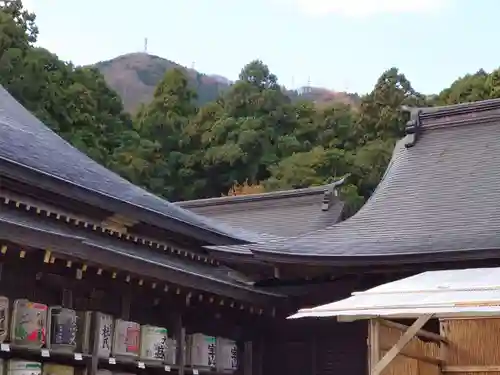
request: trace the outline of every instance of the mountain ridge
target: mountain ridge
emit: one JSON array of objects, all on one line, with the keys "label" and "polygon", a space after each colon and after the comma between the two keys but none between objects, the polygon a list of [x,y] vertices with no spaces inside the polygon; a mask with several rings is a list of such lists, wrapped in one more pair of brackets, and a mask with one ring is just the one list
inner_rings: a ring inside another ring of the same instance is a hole
[{"label": "mountain ridge", "polygon": [[[199,106],[215,100],[226,90],[230,87],[233,82],[224,76],[216,74],[205,74],[181,65],[173,61],[158,56],[145,53],[131,53],[122,55],[109,60],[98,62],[92,65],[102,73],[108,85],[118,93],[122,100],[125,110],[132,113],[136,111],[140,105],[149,103],[152,98],[156,86],[168,70],[178,68],[186,71],[193,89],[197,91]],[[337,102],[346,104],[355,105],[359,102],[359,97],[355,94],[334,91],[318,87],[305,87],[297,90],[285,90],[292,100],[300,100],[311,101],[318,105],[326,105]]]}]

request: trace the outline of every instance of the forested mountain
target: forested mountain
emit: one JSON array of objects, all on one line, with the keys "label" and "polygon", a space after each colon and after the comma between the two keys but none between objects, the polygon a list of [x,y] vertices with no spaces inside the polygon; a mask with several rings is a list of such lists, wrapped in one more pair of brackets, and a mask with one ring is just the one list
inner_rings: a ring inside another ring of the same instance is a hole
[{"label": "forested mountain", "polygon": [[98,62],[93,66],[101,72],[110,88],[116,91],[122,98],[125,110],[131,113],[135,113],[141,103],[148,103],[152,100],[155,88],[165,75],[167,71],[174,69],[179,69],[183,70],[189,80],[190,88],[196,91],[198,95],[195,102],[200,106],[206,103],[217,99],[230,86],[230,82],[222,77],[205,75],[192,69],[187,69],[169,60],[156,56],[143,53],[131,53],[106,61]]},{"label": "forested mountain", "polygon": [[441,93],[428,97],[416,92],[405,75],[396,68],[391,68],[381,74],[370,93],[360,98],[355,109],[344,103],[318,107],[309,102],[292,100],[279,84],[276,77],[262,61],[254,61],[243,67],[239,79],[216,99],[200,106],[197,93],[190,84],[191,77],[182,69],[170,69],[154,89],[152,100],[138,109],[134,117],[125,112],[119,95],[108,87],[103,76],[97,69],[73,66],[60,60],[46,49],[32,47],[38,33],[33,15],[23,11],[20,0],[2,1],[0,5],[0,82],[24,105],[56,132],[97,161],[135,183],[171,200],[178,200],[218,196],[228,193],[234,184],[258,185],[251,191],[301,187],[325,183],[350,173],[348,183],[342,191],[352,213],[369,197],[379,181],[389,161],[395,141],[403,135],[406,115],[401,109],[401,105],[416,106],[446,104],[500,97],[500,68],[490,73],[482,70],[458,79]]},{"label": "forested mountain", "polygon": [[[93,65],[102,73],[109,87],[116,91],[122,99],[125,110],[131,113],[135,113],[141,104],[150,104],[156,87],[168,71],[176,68],[182,70],[189,80],[189,88],[197,92],[196,104],[200,106],[216,100],[234,83],[224,77],[216,75],[207,75],[184,67],[172,61],[156,56],[143,53],[131,53],[110,60],[99,62]],[[304,87],[298,90],[286,90],[287,95],[294,101],[310,101],[320,106],[331,104],[336,102],[355,105],[360,101],[358,95],[332,91],[323,88],[309,87]]]}]

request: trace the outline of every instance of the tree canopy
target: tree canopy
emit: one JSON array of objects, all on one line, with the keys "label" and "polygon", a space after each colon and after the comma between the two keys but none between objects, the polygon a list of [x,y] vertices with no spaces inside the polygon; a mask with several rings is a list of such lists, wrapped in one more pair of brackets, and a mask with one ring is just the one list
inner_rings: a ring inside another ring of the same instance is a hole
[{"label": "tree canopy", "polygon": [[394,67],[382,73],[371,92],[361,97],[361,104],[355,107],[343,104],[317,107],[313,103],[292,101],[264,61],[255,60],[243,67],[238,81],[217,100],[200,107],[196,104],[197,95],[188,83],[187,73],[181,69],[169,70],[156,88],[152,102],[140,108],[133,119],[125,112],[120,97],[109,88],[98,71],[62,61],[51,52],[34,46],[38,33],[34,15],[23,9],[21,0],[1,0],[0,5],[0,83],[19,101],[56,132],[90,157],[138,185],[171,200],[182,200],[292,188],[298,188],[328,183],[349,174],[348,183],[341,189],[351,213],[355,212],[371,194],[379,182],[389,162],[395,142],[403,135],[406,118],[401,106],[432,106],[500,97],[500,68],[492,72],[479,71],[462,77],[436,95],[427,96],[417,92],[404,74]]}]

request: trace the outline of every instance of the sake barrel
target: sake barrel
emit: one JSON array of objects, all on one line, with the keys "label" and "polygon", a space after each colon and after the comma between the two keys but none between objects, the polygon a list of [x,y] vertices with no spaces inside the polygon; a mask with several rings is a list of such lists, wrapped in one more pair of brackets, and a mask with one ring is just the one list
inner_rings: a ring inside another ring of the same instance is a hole
[{"label": "sake barrel", "polygon": [[75,310],[64,308],[60,306],[51,306],[49,309],[48,329],[47,342],[47,347],[57,351],[70,352],[74,352],[76,348],[77,326],[77,315]]},{"label": "sake barrel", "polygon": [[216,345],[216,357],[217,369],[222,371],[229,370],[233,370],[237,369],[238,362],[237,359],[237,345],[235,341],[226,338],[218,337]]},{"label": "sake barrel", "polygon": [[74,375],[75,371],[74,367],[65,365],[61,365],[52,363],[47,363],[43,365],[43,369],[42,374],[45,375]]},{"label": "sake barrel", "polygon": [[9,310],[9,301],[8,297],[0,296],[0,342],[2,342],[6,340],[8,336]]},{"label": "sake barrel", "polygon": [[96,312],[95,315],[96,315],[95,319],[96,323],[94,327],[92,338],[94,340],[98,339],[98,357],[103,358],[107,358],[110,356],[112,348],[112,344],[114,332],[113,316],[99,312]]},{"label": "sake barrel", "polygon": [[42,365],[40,362],[26,361],[14,359],[8,361],[7,370],[7,375],[42,375]]},{"label": "sake barrel", "polygon": [[135,357],[139,355],[140,347],[140,324],[135,322],[128,321],[119,319],[115,319],[115,328],[113,344],[112,350],[112,354],[115,356]]},{"label": "sake barrel", "polygon": [[30,301],[25,299],[19,299],[14,301],[13,308],[13,313],[11,323],[11,342],[15,345],[28,347],[39,348],[45,344],[46,340],[47,305]]},{"label": "sake barrel", "polygon": [[142,325],[141,328],[140,357],[140,358],[144,360],[159,361],[164,361],[166,356],[167,340],[167,329],[162,327],[158,327],[149,325]]}]

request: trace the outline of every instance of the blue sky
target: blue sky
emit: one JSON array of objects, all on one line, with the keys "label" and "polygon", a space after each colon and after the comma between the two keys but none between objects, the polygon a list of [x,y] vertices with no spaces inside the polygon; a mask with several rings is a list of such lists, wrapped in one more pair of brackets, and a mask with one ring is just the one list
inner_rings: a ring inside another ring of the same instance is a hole
[{"label": "blue sky", "polygon": [[246,0],[24,0],[25,5],[37,14],[37,22],[40,29],[39,44],[76,64],[86,64],[108,59],[127,53],[144,51],[144,38],[148,37],[148,52],[195,68],[204,73],[219,74],[235,80],[244,64],[256,58],[263,60],[278,77],[281,83],[288,87],[306,85],[309,78],[312,86],[320,86],[336,90],[364,93],[370,90],[378,77],[385,69],[396,66],[409,78],[416,89],[425,93],[433,93],[448,85],[461,75],[483,68],[490,71],[500,66],[500,0]]}]

